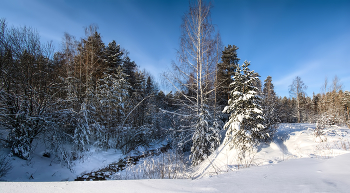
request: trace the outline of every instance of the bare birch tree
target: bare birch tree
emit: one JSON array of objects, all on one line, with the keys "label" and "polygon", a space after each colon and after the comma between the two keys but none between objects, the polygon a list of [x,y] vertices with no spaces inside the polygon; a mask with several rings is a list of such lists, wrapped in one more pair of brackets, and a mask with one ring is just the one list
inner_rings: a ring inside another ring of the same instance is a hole
[{"label": "bare birch tree", "polygon": [[190,3],[189,11],[183,17],[183,22],[181,26],[182,33],[180,39],[180,48],[177,52],[178,58],[178,63],[173,62],[173,71],[168,73],[164,76],[175,88],[182,96],[181,101],[177,101],[181,104],[182,113],[186,112],[190,114],[185,116],[191,117],[189,128],[193,133],[192,138],[186,141],[192,141],[192,163],[195,165],[207,157],[215,147],[210,147],[213,143],[208,141],[213,141],[218,144],[218,140],[208,139],[213,135],[206,135],[209,133],[216,133],[212,125],[218,125],[210,121],[214,119],[210,114],[210,105],[214,106],[214,102],[215,95],[214,88],[216,77],[215,69],[217,61],[218,47],[219,35],[215,33],[215,29],[211,22],[210,11],[211,5],[205,3],[200,0]]}]

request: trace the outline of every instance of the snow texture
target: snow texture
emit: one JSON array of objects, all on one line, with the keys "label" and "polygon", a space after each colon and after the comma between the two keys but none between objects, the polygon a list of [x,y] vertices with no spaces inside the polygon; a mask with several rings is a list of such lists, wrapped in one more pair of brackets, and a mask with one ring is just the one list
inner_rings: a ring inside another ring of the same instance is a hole
[{"label": "snow texture", "polygon": [[[235,149],[231,149],[226,145],[222,144],[215,152],[194,169],[192,179],[164,180],[124,180],[92,182],[70,182],[64,180],[73,180],[67,176],[75,176],[70,171],[54,163],[50,166],[50,159],[41,157],[37,154],[30,162],[14,157],[14,169],[3,179],[11,182],[0,182],[0,192],[21,192],[25,189],[27,193],[54,192],[170,192],[348,192],[350,185],[350,156],[349,152],[350,146],[350,129],[343,127],[332,126],[324,128],[324,135],[316,137],[314,133],[316,124],[281,124],[270,144],[262,144],[251,154],[250,167],[245,169],[244,164],[249,162],[238,163],[236,159],[237,153]],[[80,173],[89,168],[98,168],[119,157],[121,153],[109,151],[110,152],[97,152],[93,154],[83,162],[76,163],[74,167],[75,173]],[[65,182],[32,182],[37,181],[61,181]],[[35,179],[29,179],[31,173]]]}]

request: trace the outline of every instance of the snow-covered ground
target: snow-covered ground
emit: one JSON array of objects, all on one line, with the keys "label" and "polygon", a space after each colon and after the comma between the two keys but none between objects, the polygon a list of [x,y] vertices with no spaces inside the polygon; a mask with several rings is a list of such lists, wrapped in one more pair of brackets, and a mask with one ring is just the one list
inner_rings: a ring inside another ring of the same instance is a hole
[{"label": "snow-covered ground", "polygon": [[325,135],[317,138],[314,135],[315,124],[280,124],[276,134],[275,134],[273,142],[268,145],[262,145],[248,155],[247,160],[238,160],[237,151],[230,149],[229,145],[222,144],[214,154],[213,154],[198,167],[194,175],[195,178],[200,178],[204,176],[209,176],[236,170],[248,166],[259,166],[279,163],[287,160],[301,158],[330,158],[350,152],[350,129],[344,127],[332,126],[325,129]]},{"label": "snow-covered ground", "polygon": [[[30,159],[24,160],[14,156],[10,158],[12,159],[11,164],[13,168],[6,176],[0,179],[0,181],[19,182],[41,182],[64,181],[73,181],[79,176],[83,174],[103,168],[114,162],[118,162],[122,158],[135,155],[137,152],[141,152],[145,151],[149,149],[154,149],[165,144],[167,142],[162,142],[158,144],[154,144],[147,148],[140,148],[132,152],[127,155],[123,155],[120,150],[109,149],[108,151],[104,151],[94,148],[91,149],[83,154],[83,158],[75,161],[73,161],[71,169],[68,169],[66,165],[62,165],[57,159],[52,156],[50,158],[42,156],[45,152],[45,147],[43,146],[36,145],[35,150]],[[9,153],[10,149],[6,149],[1,152],[2,154]]]},{"label": "snow-covered ground", "polygon": [[[313,131],[316,125],[310,124],[281,124],[273,142],[269,145],[263,145],[249,155],[249,159],[238,162],[235,150],[230,150],[228,146],[221,145],[211,157],[196,168],[192,179],[178,180],[129,180],[90,182],[31,182],[35,181],[49,181],[72,180],[77,174],[89,170],[84,165],[98,168],[105,163],[119,158],[120,152],[102,152],[93,154],[80,164],[76,163],[73,173],[57,164],[48,167],[49,162],[32,160],[33,164],[26,164],[26,161],[17,161],[13,164],[15,168],[3,179],[11,182],[0,182],[0,192],[35,192],[144,192],[298,192],[348,192],[350,188],[350,128],[333,126],[326,129],[326,134],[321,138],[315,138]],[[30,179],[28,175],[34,173],[34,179]],[[42,160],[49,159],[42,156]],[[251,166],[245,169],[247,165]]]},{"label": "snow-covered ground", "polygon": [[10,159],[13,159],[12,164],[13,169],[4,177],[1,179],[3,180],[15,182],[38,182],[61,181],[72,181],[81,174],[96,170],[115,161],[118,161],[122,156],[121,152],[113,150],[95,152],[95,150],[93,149],[83,157],[83,159],[75,161],[70,171],[65,165],[61,165],[57,160],[53,158],[49,158],[42,156],[45,151],[43,149],[42,151],[38,150],[32,155],[32,159],[28,160],[24,160],[14,156]]}]

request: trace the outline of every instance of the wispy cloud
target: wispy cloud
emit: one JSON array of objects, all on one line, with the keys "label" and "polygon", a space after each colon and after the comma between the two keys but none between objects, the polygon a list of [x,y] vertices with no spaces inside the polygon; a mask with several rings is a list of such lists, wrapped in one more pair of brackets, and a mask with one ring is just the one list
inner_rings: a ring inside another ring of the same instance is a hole
[{"label": "wispy cloud", "polygon": [[314,69],[318,66],[320,65],[320,61],[313,61],[305,63],[301,65],[300,66],[298,70],[292,72],[280,79],[275,81],[274,84],[275,86],[279,86],[283,85],[283,86],[291,84],[293,79],[297,76],[301,76],[306,74]]}]

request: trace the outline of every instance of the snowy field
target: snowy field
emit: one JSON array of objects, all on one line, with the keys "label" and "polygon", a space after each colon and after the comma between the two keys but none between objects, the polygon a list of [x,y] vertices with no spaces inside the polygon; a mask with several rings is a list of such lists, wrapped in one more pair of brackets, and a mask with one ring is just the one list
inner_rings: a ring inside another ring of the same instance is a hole
[{"label": "snowy field", "polygon": [[[323,138],[316,138],[313,134],[315,124],[281,124],[276,134],[273,142],[269,145],[263,145],[251,152],[246,160],[237,160],[236,150],[230,150],[228,146],[221,145],[213,155],[193,170],[192,179],[162,180],[129,180],[90,182],[74,182],[70,181],[82,173],[97,169],[121,158],[120,152],[111,151],[105,152],[101,151],[92,153],[82,161],[75,163],[72,172],[56,163],[50,163],[50,159],[40,156],[40,148],[31,161],[25,161],[15,158],[13,164],[14,168],[3,180],[9,182],[0,182],[0,192],[39,192],[149,192],[298,192],[347,192],[350,188],[350,128],[333,126],[326,128]],[[65,181],[63,182],[51,182],[53,181]]]}]

